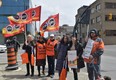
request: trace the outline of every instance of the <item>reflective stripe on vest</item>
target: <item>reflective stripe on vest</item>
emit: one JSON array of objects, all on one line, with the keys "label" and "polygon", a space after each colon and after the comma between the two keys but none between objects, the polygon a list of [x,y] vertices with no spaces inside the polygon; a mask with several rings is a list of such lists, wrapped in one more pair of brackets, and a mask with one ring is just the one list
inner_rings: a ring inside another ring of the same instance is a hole
[{"label": "reflective stripe on vest", "polygon": [[45,59],[46,57],[46,49],[45,44],[37,43],[37,59]]}]

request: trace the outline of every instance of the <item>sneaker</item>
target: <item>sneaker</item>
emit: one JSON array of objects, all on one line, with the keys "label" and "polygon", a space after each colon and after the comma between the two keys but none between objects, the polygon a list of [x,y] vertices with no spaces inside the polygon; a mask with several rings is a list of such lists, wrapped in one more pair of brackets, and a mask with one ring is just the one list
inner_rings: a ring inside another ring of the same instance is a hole
[{"label": "sneaker", "polygon": [[45,75],[45,73],[46,72],[42,71],[42,74]]},{"label": "sneaker", "polygon": [[33,74],[31,74],[31,77],[35,75]]},{"label": "sneaker", "polygon": [[29,76],[31,74],[27,74],[24,76]]},{"label": "sneaker", "polygon": [[50,77],[49,73],[46,77]]},{"label": "sneaker", "polygon": [[53,76],[55,75],[50,75],[51,78],[55,77]]},{"label": "sneaker", "polygon": [[38,74],[39,78],[41,75],[42,74]]}]

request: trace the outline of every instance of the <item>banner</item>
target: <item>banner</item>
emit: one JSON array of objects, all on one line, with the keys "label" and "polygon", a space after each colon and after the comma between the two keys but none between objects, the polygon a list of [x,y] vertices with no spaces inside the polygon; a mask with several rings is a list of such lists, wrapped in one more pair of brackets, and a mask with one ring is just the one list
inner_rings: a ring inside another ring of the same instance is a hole
[{"label": "banner", "polygon": [[17,34],[19,34],[25,30],[25,28],[23,24],[18,24],[14,25],[9,25],[2,29],[2,33],[4,37],[8,37],[13,36]]},{"label": "banner", "polygon": [[41,17],[41,6],[39,6],[35,8],[32,8],[32,21],[40,21]]},{"label": "banner", "polygon": [[89,59],[89,57],[91,53],[93,47],[94,41],[93,40],[89,38],[86,46],[82,55],[83,58]]},{"label": "banner", "polygon": [[14,24],[27,24],[31,22],[32,22],[32,8],[27,10],[26,10],[22,12],[17,13],[17,15],[15,16],[9,16],[8,19],[11,25]]},{"label": "banner", "polygon": [[24,52],[26,53],[21,54],[22,64],[25,64],[29,63],[28,57],[28,53]]},{"label": "banner", "polygon": [[53,15],[51,16],[45,21],[43,23],[40,27],[40,31],[54,31],[59,30],[59,14],[55,14],[57,15]]},{"label": "banner", "polygon": [[72,51],[68,51],[68,66],[71,68],[77,68],[77,55],[76,50],[70,50]]}]

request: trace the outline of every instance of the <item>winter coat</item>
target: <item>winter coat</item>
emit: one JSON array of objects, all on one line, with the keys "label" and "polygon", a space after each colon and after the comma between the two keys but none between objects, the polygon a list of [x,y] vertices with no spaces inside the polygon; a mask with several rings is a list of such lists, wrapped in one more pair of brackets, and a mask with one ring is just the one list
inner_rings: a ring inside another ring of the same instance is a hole
[{"label": "winter coat", "polygon": [[56,70],[57,70],[61,71],[63,66],[63,62],[65,59],[67,54],[68,48],[68,44],[60,43],[57,50],[58,54],[56,66]]}]

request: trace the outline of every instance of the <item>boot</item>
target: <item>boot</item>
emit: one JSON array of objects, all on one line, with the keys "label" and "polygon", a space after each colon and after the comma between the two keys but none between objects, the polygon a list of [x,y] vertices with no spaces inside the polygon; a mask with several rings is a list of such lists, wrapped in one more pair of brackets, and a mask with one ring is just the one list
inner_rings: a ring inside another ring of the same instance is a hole
[{"label": "boot", "polygon": [[45,75],[45,71],[42,71],[42,74]]}]

